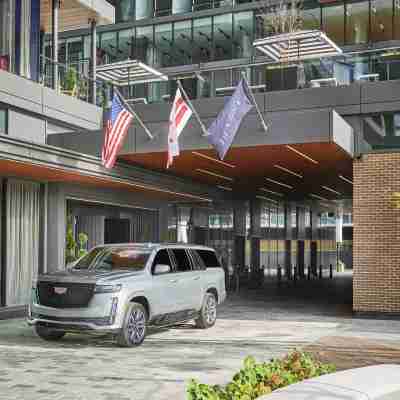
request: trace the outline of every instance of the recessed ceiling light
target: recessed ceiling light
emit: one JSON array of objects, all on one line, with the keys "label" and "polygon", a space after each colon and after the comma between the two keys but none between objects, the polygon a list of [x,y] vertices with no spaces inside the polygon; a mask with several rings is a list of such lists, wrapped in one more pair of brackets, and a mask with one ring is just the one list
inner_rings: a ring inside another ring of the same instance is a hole
[{"label": "recessed ceiling light", "polygon": [[275,200],[264,196],[257,195],[256,198],[263,200],[269,201],[275,203],[279,203]]},{"label": "recessed ceiling light", "polygon": [[301,156],[306,159],[310,161],[315,164],[316,164],[320,163],[317,161],[305,154],[300,151],[289,145],[286,145],[287,148]]},{"label": "recessed ceiling light", "polygon": [[233,178],[224,176],[207,170],[198,168],[196,171],[206,174],[223,179],[229,181],[233,182],[234,180]]},{"label": "recessed ceiling light", "polygon": [[339,175],[339,178],[348,183],[353,185],[353,181],[341,175]]},{"label": "recessed ceiling light", "polygon": [[323,200],[328,201],[330,200],[326,198],[315,194],[314,193],[310,193],[309,195],[314,198],[316,198],[320,200]]},{"label": "recessed ceiling light", "polygon": [[276,164],[273,166],[281,170],[290,174],[299,178],[303,178],[303,175],[300,174],[284,167],[278,164]]},{"label": "recessed ceiling light", "polygon": [[271,182],[284,187],[291,189],[293,189],[293,186],[286,184],[276,180],[270,178],[266,178],[267,181]]},{"label": "recessed ceiling light", "polygon": [[341,195],[341,193],[327,186],[322,185],[322,188],[333,193],[338,194],[336,195]]},{"label": "recessed ceiling light", "polygon": [[277,192],[264,188],[260,188],[259,190],[273,194],[279,196],[284,196],[284,194]]},{"label": "recessed ceiling light", "polygon": [[234,190],[230,187],[222,186],[223,185],[218,185],[217,187],[223,190],[230,191]]},{"label": "recessed ceiling light", "polygon": [[214,162],[225,166],[228,167],[233,168],[237,167],[235,165],[222,161],[206,155],[195,151],[192,151],[192,154]]}]

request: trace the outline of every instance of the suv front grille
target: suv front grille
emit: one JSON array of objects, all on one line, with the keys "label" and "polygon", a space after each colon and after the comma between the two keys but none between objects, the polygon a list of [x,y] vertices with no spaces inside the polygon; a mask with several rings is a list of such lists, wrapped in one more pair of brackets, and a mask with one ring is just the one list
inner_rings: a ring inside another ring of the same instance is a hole
[{"label": "suv front grille", "polygon": [[67,308],[86,307],[93,296],[95,284],[75,283],[66,283],[44,282],[38,282],[37,287],[39,302],[42,305],[57,308]]}]

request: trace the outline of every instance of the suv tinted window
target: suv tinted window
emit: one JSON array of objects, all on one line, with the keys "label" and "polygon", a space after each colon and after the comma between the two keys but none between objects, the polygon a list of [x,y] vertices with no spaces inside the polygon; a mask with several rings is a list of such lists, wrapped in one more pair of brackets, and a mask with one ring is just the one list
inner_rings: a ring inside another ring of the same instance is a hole
[{"label": "suv tinted window", "polygon": [[158,251],[154,259],[151,272],[154,273],[154,269],[157,264],[160,264],[169,265],[171,268],[172,271],[172,266],[170,258],[167,250],[163,249]]},{"label": "suv tinted window", "polygon": [[196,250],[203,262],[207,268],[214,268],[221,267],[219,262],[216,256],[215,252],[208,250]]},{"label": "suv tinted window", "polygon": [[178,272],[191,271],[191,266],[190,261],[185,250],[183,249],[172,249],[172,251],[175,257],[176,261],[176,269]]}]

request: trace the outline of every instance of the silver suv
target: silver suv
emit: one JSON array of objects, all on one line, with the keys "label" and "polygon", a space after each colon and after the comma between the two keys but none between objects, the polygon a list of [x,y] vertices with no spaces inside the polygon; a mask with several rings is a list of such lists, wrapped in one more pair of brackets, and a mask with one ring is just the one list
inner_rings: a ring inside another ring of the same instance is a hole
[{"label": "silver suv", "polygon": [[39,275],[33,285],[32,298],[28,314],[28,324],[33,325],[37,334],[45,340],[59,340],[68,332],[85,331],[109,332],[115,335],[119,344],[123,346],[134,346],[143,343],[148,326],[167,326],[194,319],[198,327],[204,329],[213,326],[216,320],[216,306],[225,300],[226,295],[224,274],[213,249],[203,246],[171,244],[119,244],[96,247],[67,270]]}]

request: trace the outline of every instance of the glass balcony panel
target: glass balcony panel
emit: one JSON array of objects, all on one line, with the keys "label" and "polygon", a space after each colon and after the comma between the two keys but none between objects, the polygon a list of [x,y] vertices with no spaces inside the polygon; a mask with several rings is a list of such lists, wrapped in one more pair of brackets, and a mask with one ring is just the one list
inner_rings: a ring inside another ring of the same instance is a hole
[{"label": "glass balcony panel", "polygon": [[154,56],[155,48],[153,34],[153,26],[147,26],[143,27],[136,27],[135,54],[135,58],[149,65],[153,64],[154,60]]},{"label": "glass balcony panel", "polygon": [[114,62],[118,60],[117,43],[117,32],[105,32],[100,35],[100,40],[101,58],[103,64],[109,64]]},{"label": "glass balcony panel", "polygon": [[393,38],[393,4],[392,0],[371,0],[371,40],[374,42],[390,40]]},{"label": "glass balcony panel", "polygon": [[368,41],[369,23],[369,1],[364,1],[362,2],[350,2],[346,3],[346,44],[354,44],[365,43]]},{"label": "glass balcony panel", "polygon": [[120,0],[116,2],[115,8],[116,18],[116,22],[124,22],[132,20],[134,20],[135,16],[135,0]]},{"label": "glass balcony panel", "polygon": [[123,30],[119,31],[118,38],[118,51],[117,49],[118,56],[118,60],[121,61],[129,59],[134,59],[134,29],[125,29],[127,30]]},{"label": "glass balcony panel", "polygon": [[344,7],[343,3],[338,5],[330,6],[326,6],[322,7],[322,28],[329,38],[339,45],[343,45],[345,41],[344,38]]},{"label": "glass balcony panel", "polygon": [[155,0],[155,9],[154,13],[156,17],[171,15],[172,11],[172,0]]}]

